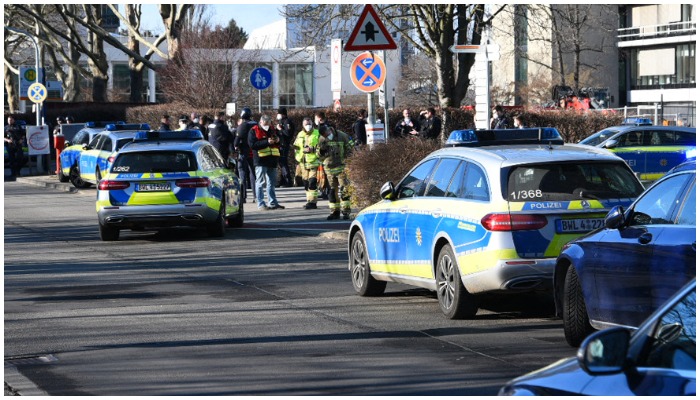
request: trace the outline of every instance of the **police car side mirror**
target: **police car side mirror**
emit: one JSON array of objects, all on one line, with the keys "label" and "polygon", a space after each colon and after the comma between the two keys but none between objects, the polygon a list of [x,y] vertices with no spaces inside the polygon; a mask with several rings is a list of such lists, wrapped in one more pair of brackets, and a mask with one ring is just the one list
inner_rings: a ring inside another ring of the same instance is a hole
[{"label": "police car side mirror", "polygon": [[610,211],[605,218],[604,221],[605,226],[609,229],[617,229],[621,228],[624,224],[625,218],[624,211],[622,206],[614,206]]},{"label": "police car side mirror", "polygon": [[607,149],[611,149],[617,147],[618,143],[618,141],[614,139],[610,139],[605,142],[604,141],[603,147]]},{"label": "police car side mirror", "polygon": [[87,144],[83,144],[82,148],[83,150],[87,150],[89,149],[89,145]]},{"label": "police car side mirror", "polygon": [[395,196],[395,190],[394,186],[392,182],[386,182],[382,187],[380,190],[380,197],[383,199],[390,200],[394,200]]}]

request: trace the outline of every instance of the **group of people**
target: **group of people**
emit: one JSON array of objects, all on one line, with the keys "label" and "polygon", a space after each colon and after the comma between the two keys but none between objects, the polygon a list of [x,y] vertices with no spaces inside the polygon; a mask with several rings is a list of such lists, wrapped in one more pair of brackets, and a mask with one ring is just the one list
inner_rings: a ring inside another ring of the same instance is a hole
[{"label": "group of people", "polygon": [[490,121],[490,129],[522,129],[527,127],[526,125],[524,116],[521,114],[515,114],[512,119],[508,117],[504,108],[500,105],[498,105],[493,108],[492,113],[492,117]]},{"label": "group of people", "polygon": [[26,162],[23,149],[26,143],[26,138],[25,129],[19,124],[11,114],[7,118],[7,124],[4,128],[4,144],[7,151],[7,161],[10,168],[11,174],[7,179],[9,180],[13,180],[20,175],[20,171]]},{"label": "group of people", "polygon": [[419,113],[419,117],[417,121],[412,117],[409,109],[404,109],[402,113],[403,119],[398,122],[394,128],[394,133],[395,137],[406,137],[428,139],[436,139],[439,137],[442,127],[442,122],[439,117],[436,116],[436,112],[434,108],[430,107]]}]

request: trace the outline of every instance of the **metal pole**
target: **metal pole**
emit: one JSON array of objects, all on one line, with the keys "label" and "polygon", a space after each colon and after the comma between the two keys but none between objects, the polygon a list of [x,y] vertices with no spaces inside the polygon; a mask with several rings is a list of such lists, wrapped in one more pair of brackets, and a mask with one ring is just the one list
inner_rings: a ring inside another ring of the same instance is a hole
[{"label": "metal pole", "polygon": [[259,102],[259,113],[262,113],[262,108],[261,103],[262,105],[261,95],[262,91],[260,90],[259,89],[259,94],[258,98]]},{"label": "metal pole", "polygon": [[[388,131],[389,124],[388,117],[388,103],[387,99],[388,97],[387,88],[387,84],[388,76],[385,76],[383,84],[384,98],[384,104],[382,104],[384,111],[384,137],[385,143],[388,143],[388,136],[389,138]],[[382,60],[386,63],[386,51],[382,51],[381,54]]]},{"label": "metal pole", "polygon": [[[20,34],[24,35],[31,39],[35,47],[35,70],[36,72],[35,83],[39,83],[39,78],[40,68],[39,70],[40,61],[39,46],[38,41],[34,35],[27,31],[20,29],[8,26],[4,26],[4,28],[10,31]],[[35,108],[36,110],[36,125],[39,126],[40,124],[40,108],[38,104]]]}]

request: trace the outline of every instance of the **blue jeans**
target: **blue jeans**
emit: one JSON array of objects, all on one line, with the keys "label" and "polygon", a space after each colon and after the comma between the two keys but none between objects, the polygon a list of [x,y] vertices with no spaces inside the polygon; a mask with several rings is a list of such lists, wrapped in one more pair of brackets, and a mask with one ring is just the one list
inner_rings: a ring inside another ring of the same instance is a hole
[{"label": "blue jeans", "polygon": [[273,207],[277,206],[278,202],[276,198],[275,189],[277,177],[277,167],[272,168],[261,166],[255,166],[255,173],[256,179],[255,181],[256,197],[258,208],[262,208],[266,205],[264,199],[264,194],[266,194],[268,199],[268,206]]}]

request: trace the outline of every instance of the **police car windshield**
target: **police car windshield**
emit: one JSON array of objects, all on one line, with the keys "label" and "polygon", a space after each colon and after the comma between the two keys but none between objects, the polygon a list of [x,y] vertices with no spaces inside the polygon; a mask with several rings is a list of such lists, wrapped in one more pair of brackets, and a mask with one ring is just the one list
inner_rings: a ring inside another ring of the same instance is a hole
[{"label": "police car windshield", "polygon": [[581,141],[580,144],[595,146],[605,141],[613,136],[619,132],[619,130],[609,129],[605,129],[601,131],[596,133]]},{"label": "police car windshield", "polygon": [[117,173],[155,173],[182,172],[197,171],[196,157],[192,152],[180,151],[168,151],[154,152],[145,152],[121,153],[115,161],[111,171]]},{"label": "police car windshield", "polygon": [[506,197],[510,201],[524,202],[533,201],[566,201],[588,199],[609,199],[634,198],[643,192],[643,188],[633,174],[622,163],[588,163],[579,161],[575,163],[561,164],[544,164],[519,166],[513,167],[509,174]]}]

